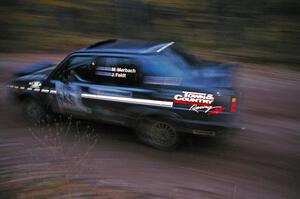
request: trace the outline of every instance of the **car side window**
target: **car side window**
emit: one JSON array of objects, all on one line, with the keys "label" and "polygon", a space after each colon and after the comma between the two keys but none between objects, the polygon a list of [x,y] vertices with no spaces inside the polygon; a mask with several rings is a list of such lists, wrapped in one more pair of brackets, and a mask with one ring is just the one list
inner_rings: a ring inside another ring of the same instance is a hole
[{"label": "car side window", "polygon": [[120,86],[131,86],[135,87],[139,85],[140,80],[139,75],[138,66],[133,59],[129,58],[119,57],[97,57],[95,63],[95,80],[97,84],[102,84]]},{"label": "car side window", "polygon": [[94,68],[91,64],[95,57],[91,56],[73,56],[65,63],[61,71],[60,71],[55,79],[58,79],[62,81],[71,82],[93,82],[95,77],[94,71],[95,72]]},{"label": "car side window", "polygon": [[157,76],[176,77],[181,77],[183,76],[185,71],[176,65],[179,64],[173,59],[164,55],[148,55],[150,56],[145,56],[143,60],[142,61],[143,69],[143,73],[148,76]]}]

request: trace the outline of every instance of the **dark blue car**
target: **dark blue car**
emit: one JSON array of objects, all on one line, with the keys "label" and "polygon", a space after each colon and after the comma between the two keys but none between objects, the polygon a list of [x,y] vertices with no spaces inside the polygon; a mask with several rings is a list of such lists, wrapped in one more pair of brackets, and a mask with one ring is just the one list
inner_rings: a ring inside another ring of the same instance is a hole
[{"label": "dark blue car", "polygon": [[227,64],[200,61],[176,46],[174,42],[163,43],[143,41],[117,40],[107,40],[95,44],[72,53],[56,66],[48,63],[43,66],[35,67],[22,71],[18,71],[17,77],[13,80],[9,86],[17,99],[23,102],[23,110],[26,118],[32,122],[39,122],[45,120],[49,115],[60,114],[71,114],[76,117],[119,124],[133,128],[142,142],[160,149],[172,149],[179,145],[186,133],[205,135],[213,135],[234,127],[233,118],[237,111],[237,96],[232,84],[231,66]]}]

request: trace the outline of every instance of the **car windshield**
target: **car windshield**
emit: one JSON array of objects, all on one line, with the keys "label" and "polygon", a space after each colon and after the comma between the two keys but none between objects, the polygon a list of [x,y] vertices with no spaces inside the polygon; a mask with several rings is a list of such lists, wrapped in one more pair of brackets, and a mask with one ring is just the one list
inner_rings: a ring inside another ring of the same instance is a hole
[{"label": "car windshield", "polygon": [[171,49],[167,49],[162,52],[158,54],[145,56],[145,58],[143,61],[144,69],[144,73],[147,75],[157,75],[161,76],[178,77],[182,77],[188,71],[193,67],[192,62],[192,61],[185,56],[186,55],[181,54],[179,50],[170,48]]}]

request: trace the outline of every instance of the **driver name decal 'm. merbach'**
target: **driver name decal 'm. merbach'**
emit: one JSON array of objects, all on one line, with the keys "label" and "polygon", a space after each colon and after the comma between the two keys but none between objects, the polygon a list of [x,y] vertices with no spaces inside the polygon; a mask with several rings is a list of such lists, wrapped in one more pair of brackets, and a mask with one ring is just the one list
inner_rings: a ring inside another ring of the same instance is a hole
[{"label": "driver name decal 'm. merbach'", "polygon": [[189,110],[194,111],[198,113],[201,110],[209,115],[217,114],[223,111],[225,108],[221,106],[213,106],[212,104],[214,101],[214,95],[212,94],[183,91],[182,94],[175,95],[174,98],[173,102],[174,104],[191,105],[189,109]]},{"label": "driver name decal 'm. merbach'", "polygon": [[132,74],[136,74],[137,70],[133,68],[119,67],[112,67],[98,66],[96,69],[96,74],[102,76],[106,76],[120,78],[127,78],[128,75]]}]

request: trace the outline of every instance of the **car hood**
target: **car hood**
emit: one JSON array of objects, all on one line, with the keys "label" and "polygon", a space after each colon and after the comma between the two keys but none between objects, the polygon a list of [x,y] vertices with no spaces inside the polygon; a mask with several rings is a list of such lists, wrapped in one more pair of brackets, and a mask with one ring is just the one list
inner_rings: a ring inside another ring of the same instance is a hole
[{"label": "car hood", "polygon": [[37,63],[31,65],[25,66],[17,69],[14,74],[16,77],[23,76],[30,74],[31,74],[37,71],[56,65],[51,62],[45,61]]},{"label": "car hood", "polygon": [[[18,75],[22,74],[19,72],[22,70],[19,70],[16,74],[17,78],[13,81],[16,82],[34,81],[42,81],[46,79],[49,75],[55,68],[56,66],[53,64],[48,64],[50,65],[45,65],[39,69],[34,68],[27,67],[29,68],[24,68],[24,72],[25,70],[27,73],[27,74],[20,76]],[[34,69],[33,72],[28,72],[32,70],[33,69]]]}]

